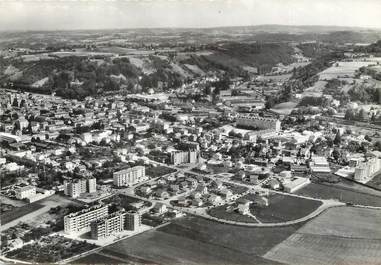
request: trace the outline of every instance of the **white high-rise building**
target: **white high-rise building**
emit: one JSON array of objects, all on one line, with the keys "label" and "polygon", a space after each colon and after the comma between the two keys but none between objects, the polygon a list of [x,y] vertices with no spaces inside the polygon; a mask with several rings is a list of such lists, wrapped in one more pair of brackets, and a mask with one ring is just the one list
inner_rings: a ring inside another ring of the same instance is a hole
[{"label": "white high-rise building", "polygon": [[105,217],[91,223],[91,236],[94,240],[95,239],[105,238],[115,233],[117,233],[123,231],[125,226],[125,214],[124,210],[122,210],[109,215]]},{"label": "white high-rise building", "polygon": [[108,205],[103,205],[99,204],[86,209],[81,210],[81,211],[69,214],[64,217],[64,232],[67,234],[81,234],[91,231],[91,226],[90,228],[91,223],[100,219],[108,215]]},{"label": "white high-rise building", "polygon": [[91,193],[96,192],[96,179],[94,178],[90,178],[88,179],[78,179],[71,181],[65,181],[64,184],[64,191],[65,195],[75,198],[80,196],[81,194],[86,193]]},{"label": "white high-rise building", "polygon": [[171,153],[171,163],[175,165],[191,163],[197,163],[199,159],[199,152],[195,150],[192,150],[188,151],[175,151]]},{"label": "white high-rise building", "polygon": [[126,230],[130,230],[134,231],[135,230],[139,227],[141,226],[141,216],[139,213],[133,212],[127,212],[125,215],[125,228]]},{"label": "white high-rise building", "polygon": [[119,187],[124,186],[130,186],[145,180],[148,178],[145,175],[145,167],[143,166],[136,166],[134,167],[118,171],[113,173],[113,175],[114,185]]}]

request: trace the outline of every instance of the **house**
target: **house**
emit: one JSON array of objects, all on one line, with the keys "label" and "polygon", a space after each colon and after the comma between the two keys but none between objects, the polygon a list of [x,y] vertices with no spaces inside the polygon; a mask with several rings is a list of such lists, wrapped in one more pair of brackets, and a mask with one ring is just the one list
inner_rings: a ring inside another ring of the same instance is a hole
[{"label": "house", "polygon": [[276,190],[280,189],[280,183],[279,181],[275,179],[271,179],[268,184],[270,188]]},{"label": "house", "polygon": [[196,191],[192,192],[190,196],[195,199],[198,199],[202,197],[202,194],[199,192]]},{"label": "house", "polygon": [[192,205],[197,207],[201,207],[203,205],[203,201],[199,198],[196,198],[192,200]]},{"label": "house", "polygon": [[208,193],[208,189],[205,185],[201,184],[199,185],[198,185],[195,191],[199,192],[201,195],[204,195]]},{"label": "house", "polygon": [[183,206],[188,206],[188,200],[183,196],[182,196],[178,198],[178,203],[177,201],[178,205]]},{"label": "house", "polygon": [[166,213],[168,210],[167,211],[167,206],[165,204],[158,202],[158,204],[157,202],[153,208],[153,210],[155,213],[162,214]]},{"label": "house", "polygon": [[222,189],[219,193],[219,194],[222,198],[226,200],[230,200],[231,199],[233,195],[232,191],[226,188]]},{"label": "house", "polygon": [[238,212],[243,215],[248,215],[250,212],[250,206],[252,202],[249,200],[244,199],[240,201],[238,205]]},{"label": "house", "polygon": [[191,187],[192,188],[193,188],[197,187],[198,181],[196,179],[192,178],[188,178],[187,181]]},{"label": "house", "polygon": [[179,193],[180,189],[179,185],[175,185],[174,184],[170,185],[169,190],[174,193]]},{"label": "house", "polygon": [[223,203],[223,201],[221,197],[215,194],[211,194],[208,199],[208,202],[215,206],[222,205]]},{"label": "house", "polygon": [[155,193],[155,197],[156,196],[162,199],[166,199],[169,198],[169,195],[167,191],[163,190],[159,189],[161,190],[157,190]]},{"label": "house", "polygon": [[246,175],[244,171],[242,170],[238,171],[235,175],[235,178],[239,180],[244,181],[246,177]]},{"label": "house", "polygon": [[129,209],[130,207],[133,211],[137,211],[139,212],[143,210],[144,210],[145,206],[144,201],[136,201],[138,202],[133,202],[128,205],[130,206]]},{"label": "house", "polygon": [[259,178],[257,174],[252,174],[254,175],[250,175],[250,183],[251,183],[255,185],[259,184]]},{"label": "house", "polygon": [[214,180],[211,184],[211,187],[214,189],[221,190],[223,186],[223,185],[222,181],[218,180]]},{"label": "house", "polygon": [[204,180],[203,176],[199,175],[197,175],[196,178],[198,182],[204,182]]},{"label": "house", "polygon": [[189,183],[186,181],[182,181],[179,186],[180,186],[180,188],[184,190],[187,189],[188,189]]},{"label": "house", "polygon": [[152,191],[151,187],[147,186],[143,186],[140,188],[140,192],[145,195],[149,195]]},{"label": "house", "polygon": [[157,182],[158,186],[159,185],[165,186],[167,183],[168,182],[164,179],[159,179]]},{"label": "house", "polygon": [[268,198],[261,196],[256,196],[254,200],[254,204],[259,206],[261,207],[268,206],[269,204]]}]

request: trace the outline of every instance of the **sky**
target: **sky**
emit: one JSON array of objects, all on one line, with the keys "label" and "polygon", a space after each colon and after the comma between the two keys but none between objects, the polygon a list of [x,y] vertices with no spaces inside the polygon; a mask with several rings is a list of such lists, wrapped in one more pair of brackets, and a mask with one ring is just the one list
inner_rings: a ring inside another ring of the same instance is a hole
[{"label": "sky", "polygon": [[268,24],[303,25],[325,25],[371,27],[381,28],[381,0],[39,0],[0,0],[0,30],[59,30],[82,29],[133,28],[168,27],[207,27],[230,26],[242,26]]}]

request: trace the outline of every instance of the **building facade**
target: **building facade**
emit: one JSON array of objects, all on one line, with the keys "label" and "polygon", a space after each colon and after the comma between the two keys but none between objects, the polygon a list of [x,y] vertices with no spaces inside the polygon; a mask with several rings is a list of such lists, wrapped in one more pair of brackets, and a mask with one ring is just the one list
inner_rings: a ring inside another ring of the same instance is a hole
[{"label": "building facade", "polygon": [[145,167],[143,166],[137,166],[123,170],[115,172],[113,174],[114,185],[119,187],[124,186],[130,186],[145,180],[147,179],[145,175]]},{"label": "building facade", "polygon": [[98,239],[105,238],[115,233],[121,232],[124,230],[125,224],[125,214],[124,209],[123,211],[119,211],[109,215],[101,219],[95,221],[91,223],[91,237],[94,239]]},{"label": "building facade", "polygon": [[199,152],[195,150],[193,150],[188,151],[175,151],[171,153],[171,164],[175,165],[191,163],[197,163],[199,158]]},{"label": "building facade", "polygon": [[91,223],[107,216],[108,214],[108,205],[101,205],[99,204],[83,210],[64,216],[64,232],[67,234],[80,234],[91,231]]},{"label": "building facade", "polygon": [[134,231],[135,230],[141,226],[141,216],[139,213],[133,212],[127,212],[125,215],[125,228],[126,230],[130,230]]},{"label": "building facade", "polygon": [[80,196],[81,194],[86,193],[91,193],[96,192],[96,179],[94,178],[90,178],[88,179],[79,179],[71,181],[65,181],[64,184],[64,191],[65,195],[75,198]]},{"label": "building facade", "polygon": [[24,186],[26,187],[22,187],[15,190],[16,194],[16,198],[21,200],[27,198],[32,197],[36,195],[36,187],[32,186]]},{"label": "building facade", "polygon": [[370,180],[375,174],[376,173],[381,170],[381,159],[374,157],[364,162],[360,162],[356,168],[355,169],[354,180],[361,182],[366,182]]}]

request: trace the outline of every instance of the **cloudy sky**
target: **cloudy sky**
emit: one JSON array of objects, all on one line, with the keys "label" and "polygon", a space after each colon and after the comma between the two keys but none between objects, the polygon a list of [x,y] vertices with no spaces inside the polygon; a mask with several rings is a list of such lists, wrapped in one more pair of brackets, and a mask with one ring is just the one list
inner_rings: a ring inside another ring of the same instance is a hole
[{"label": "cloudy sky", "polygon": [[311,25],[328,25],[374,27],[381,28],[381,0],[86,0],[0,0],[0,30],[40,30],[73,29],[125,28],[148,27],[205,27],[251,25],[266,24]]}]

